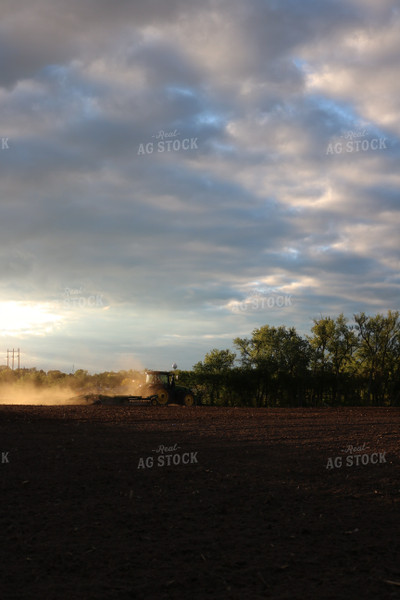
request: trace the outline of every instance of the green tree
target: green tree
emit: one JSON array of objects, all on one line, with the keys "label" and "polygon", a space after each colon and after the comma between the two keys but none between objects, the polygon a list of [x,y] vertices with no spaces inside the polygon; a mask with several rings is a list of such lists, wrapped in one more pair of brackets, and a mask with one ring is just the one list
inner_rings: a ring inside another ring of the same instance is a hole
[{"label": "green tree", "polygon": [[366,376],[368,381],[367,400],[371,403],[383,404],[386,397],[390,401],[389,394],[397,389],[399,370],[398,363],[399,357],[400,331],[399,312],[389,310],[386,317],[380,313],[375,316],[366,316],[364,312],[354,316],[356,327],[359,333],[360,342],[357,354],[358,361],[361,372]]},{"label": "green tree", "polygon": [[283,326],[275,327],[265,325],[252,331],[252,339],[235,338],[234,344],[239,349],[243,368],[254,370],[258,381],[256,403],[257,407],[267,404],[281,404],[294,400],[288,396],[292,394],[297,398],[298,402],[302,402],[303,391],[302,387],[311,355],[310,344],[299,335],[294,327],[287,328]]},{"label": "green tree", "polygon": [[233,366],[236,356],[231,350],[220,350],[215,348],[205,355],[204,362],[200,361],[193,366],[193,370],[197,380],[197,384],[200,388],[204,397],[209,399],[211,406],[222,401],[225,392],[226,395],[229,380],[229,373]]},{"label": "green tree", "polygon": [[62,385],[66,377],[66,374],[58,370],[51,370],[47,372],[46,379],[45,381],[46,385],[58,385],[56,386]]},{"label": "green tree", "polygon": [[318,320],[314,318],[314,325],[311,330],[314,336],[308,337],[312,351],[311,363],[315,388],[319,401],[323,402],[326,398],[334,403],[337,399],[337,395],[349,390],[344,383],[349,381],[345,373],[351,372],[354,362],[353,357],[358,344],[358,339],[353,326],[348,326],[348,320],[341,313],[335,320],[330,317],[323,317]]}]

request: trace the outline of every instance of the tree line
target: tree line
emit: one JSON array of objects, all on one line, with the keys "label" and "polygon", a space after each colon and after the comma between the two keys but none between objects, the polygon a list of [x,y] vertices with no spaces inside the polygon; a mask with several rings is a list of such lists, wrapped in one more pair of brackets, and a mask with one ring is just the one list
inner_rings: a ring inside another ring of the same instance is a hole
[{"label": "tree line", "polygon": [[[289,407],[355,406],[400,406],[400,323],[398,311],[388,311],[387,315],[368,316],[363,312],[355,315],[352,323],[341,313],[337,318],[327,317],[313,320],[311,335],[300,336],[294,327],[264,325],[253,330],[250,338],[235,338],[232,343],[237,352],[227,349],[213,349],[189,371],[177,370],[178,384],[192,388],[203,404],[217,406]],[[92,375],[83,369],[67,374],[57,370],[18,369],[12,370],[4,366],[0,368],[0,389],[6,385],[67,388],[77,393],[96,391],[104,393],[131,393],[132,383],[143,378],[143,372],[132,370],[99,373]]]},{"label": "tree line", "polygon": [[313,320],[311,335],[301,337],[294,327],[274,327],[267,325],[254,329],[250,338],[234,338],[233,344],[237,351],[213,349],[189,371],[180,373],[180,380],[196,389],[205,404],[216,405],[270,407],[300,406],[305,407],[354,405],[377,406],[400,406],[400,324],[398,311],[388,311],[387,315],[367,316],[364,312],[354,315],[354,322],[350,324],[342,313],[337,318],[327,317]]}]

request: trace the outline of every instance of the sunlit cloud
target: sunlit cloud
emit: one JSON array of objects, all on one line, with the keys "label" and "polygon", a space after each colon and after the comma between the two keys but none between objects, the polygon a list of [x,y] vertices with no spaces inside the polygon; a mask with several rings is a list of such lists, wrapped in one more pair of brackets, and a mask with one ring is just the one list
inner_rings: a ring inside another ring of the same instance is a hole
[{"label": "sunlit cloud", "polygon": [[48,304],[43,304],[29,303],[10,301],[0,302],[0,335],[5,336],[34,335],[42,336],[57,330],[62,323],[63,317],[54,313],[52,307]]}]

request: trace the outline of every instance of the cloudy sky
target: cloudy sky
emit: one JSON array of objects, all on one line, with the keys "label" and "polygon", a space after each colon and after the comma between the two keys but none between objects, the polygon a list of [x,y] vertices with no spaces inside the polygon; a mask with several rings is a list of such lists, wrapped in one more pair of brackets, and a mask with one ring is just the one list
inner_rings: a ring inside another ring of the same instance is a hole
[{"label": "cloudy sky", "polygon": [[23,366],[69,371],[82,367],[92,372],[134,367],[169,368],[175,360],[180,368],[190,368],[213,348],[231,348],[232,339],[265,324],[295,326],[302,335],[309,333],[313,318],[364,311],[371,314],[399,308],[400,92],[400,4],[398,0],[105,0],[1,0],[0,11],[0,348],[4,365],[8,348],[21,348]]}]

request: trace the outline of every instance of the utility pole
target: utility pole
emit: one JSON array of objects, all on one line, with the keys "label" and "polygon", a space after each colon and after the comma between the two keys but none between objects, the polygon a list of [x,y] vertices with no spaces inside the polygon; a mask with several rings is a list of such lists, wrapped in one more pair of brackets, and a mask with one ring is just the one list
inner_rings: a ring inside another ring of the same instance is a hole
[{"label": "utility pole", "polygon": [[10,366],[10,360],[11,362],[11,366],[12,370],[14,370],[15,362],[15,357],[17,357],[18,363],[18,369],[20,369],[20,349],[19,347],[16,351],[13,347],[12,351],[11,349],[7,349],[7,368],[11,367]]}]

